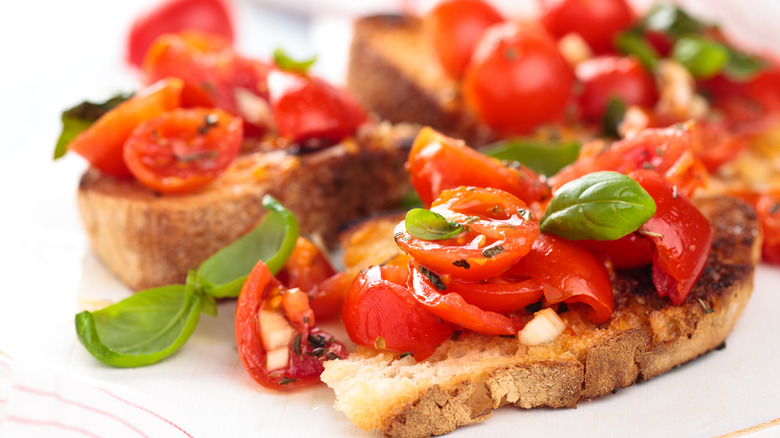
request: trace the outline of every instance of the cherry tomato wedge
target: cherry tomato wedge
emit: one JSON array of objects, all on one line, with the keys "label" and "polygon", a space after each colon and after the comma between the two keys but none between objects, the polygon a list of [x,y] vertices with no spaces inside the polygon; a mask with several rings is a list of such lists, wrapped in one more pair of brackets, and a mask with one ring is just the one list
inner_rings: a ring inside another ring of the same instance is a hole
[{"label": "cherry tomato wedge", "polygon": [[155,191],[166,194],[179,194],[194,191],[206,185],[223,172],[233,161],[239,153],[243,139],[241,119],[218,109],[197,108],[199,109],[176,109],[144,122],[137,126],[125,143],[124,152],[124,159],[131,172],[141,183]]},{"label": "cherry tomato wedge", "polygon": [[158,37],[164,34],[193,29],[218,35],[232,43],[234,35],[231,13],[225,1],[221,0],[167,0],[134,21],[131,28],[127,44],[127,61],[133,65],[140,67],[149,48]]},{"label": "cherry tomato wedge", "polygon": [[446,74],[455,79],[459,79],[471,57],[477,43],[486,29],[492,25],[504,21],[500,13],[487,2],[480,0],[446,0],[437,4],[425,17],[425,26],[431,38],[440,62]]},{"label": "cherry tomato wedge", "polygon": [[499,313],[510,313],[520,310],[529,305],[537,302],[543,295],[543,287],[539,282],[529,279],[522,279],[514,280],[505,276],[485,280],[484,282],[467,282],[456,280],[451,280],[446,284],[448,293],[457,293],[469,304],[475,305],[484,310]]},{"label": "cherry tomato wedge", "polygon": [[508,22],[490,27],[480,41],[464,74],[462,89],[466,104],[481,120],[504,137],[526,134],[541,124],[555,122],[561,119],[570,100],[574,81],[574,73],[560,53],[554,40],[542,27],[529,23]]},{"label": "cherry tomato wedge", "polygon": [[105,174],[117,177],[128,177],[132,176],[123,158],[123,150],[125,142],[136,127],[142,122],[159,116],[165,112],[179,107],[183,84],[181,80],[170,78],[151,85],[104,115],[78,136],[69,144],[68,149],[77,153],[86,159],[92,167],[96,168]]},{"label": "cherry tomato wedge", "polygon": [[566,183],[589,173],[605,170],[612,170],[627,174],[636,169],[651,169],[663,175],[670,182],[675,185],[682,194],[689,195],[706,181],[708,173],[700,159],[695,155],[694,146],[696,138],[693,132],[698,127],[694,122],[661,129],[645,129],[628,138],[615,142],[607,149],[598,154],[581,158],[571,165],[563,169],[551,179],[554,191]]},{"label": "cherry tomato wedge", "polygon": [[554,235],[540,234],[529,253],[507,271],[508,275],[521,276],[535,280],[543,285],[545,299],[552,304],[563,302],[568,304],[581,303],[588,307],[587,315],[595,324],[603,323],[610,317],[613,307],[613,292],[609,274],[604,264],[591,253],[573,242]]},{"label": "cherry tomato wedge", "polygon": [[417,360],[422,360],[430,356],[439,344],[450,337],[454,331],[453,325],[443,321],[427,310],[413,298],[406,285],[408,271],[405,267],[391,266],[372,266],[360,274],[352,284],[343,305],[342,318],[351,340],[357,344],[376,349],[413,354]]},{"label": "cherry tomato wedge", "polygon": [[652,196],[656,203],[657,213],[640,228],[654,244],[653,261],[653,281],[660,296],[668,296],[674,304],[681,304],[693,288],[702,272],[708,258],[713,238],[710,224],[700,211],[683,195],[677,192],[672,185],[657,173],[649,170],[637,170],[628,175],[634,179]]},{"label": "cherry tomato wedge", "polygon": [[413,297],[429,311],[440,318],[477,333],[489,335],[515,335],[524,325],[522,319],[516,316],[510,317],[494,312],[484,310],[465,301],[461,295],[454,291],[440,291],[432,283],[430,279],[430,271],[426,270],[427,274],[423,274],[421,266],[417,265],[412,267],[411,288]]},{"label": "cherry tomato wedge", "polygon": [[610,100],[615,98],[628,105],[636,105],[649,108],[656,104],[658,97],[654,78],[648,73],[636,59],[631,57],[605,56],[588,59],[578,64],[575,70],[577,78],[582,82],[582,91],[578,98],[578,105],[582,116],[585,120],[593,122],[600,122],[603,118]]},{"label": "cherry tomato wedge", "polygon": [[618,33],[633,26],[636,20],[635,14],[628,3],[624,0],[541,0],[541,14],[540,21],[552,35],[559,38],[571,33],[579,34],[588,44],[596,54],[615,53],[613,42]]},{"label": "cherry tomato wedge", "polygon": [[[302,292],[286,291],[270,272],[263,262],[259,261],[246,280],[238,299],[235,321],[235,331],[239,355],[245,368],[253,379],[264,387],[279,390],[288,390],[317,383],[324,368],[322,362],[328,359],[347,357],[346,348],[331,336],[314,326],[314,320],[306,301],[306,295]],[[269,370],[267,364],[268,352],[264,346],[261,334],[261,328],[260,310],[277,312],[281,312],[296,332],[289,346],[289,361],[284,368]],[[272,303],[280,297],[282,302],[275,307]]]},{"label": "cherry tomato wedge", "polygon": [[641,236],[636,233],[631,233],[619,239],[608,241],[584,240],[578,240],[577,244],[587,249],[599,257],[610,261],[615,269],[632,269],[650,265],[652,262],[653,246],[650,240]]},{"label": "cherry tomato wedge", "polygon": [[368,120],[368,116],[363,109],[346,90],[334,87],[321,79],[292,72],[277,70],[272,70],[268,76],[268,82],[270,102],[279,135],[289,138],[292,142],[301,143],[303,147],[310,146],[304,140],[315,139],[319,142],[314,146],[321,147],[321,140],[334,144],[353,134],[357,128]]},{"label": "cherry tomato wedge", "polygon": [[498,160],[471,149],[462,141],[445,136],[426,126],[416,136],[407,164],[411,177],[411,181],[424,205],[428,206],[446,189],[451,189],[461,186],[492,187],[509,192],[528,204],[545,201],[550,195],[550,188],[541,181],[538,174],[523,165],[509,168]]},{"label": "cherry tomato wedge", "polygon": [[396,241],[400,248],[422,265],[441,275],[449,274],[456,278],[475,281],[498,276],[530,251],[533,241],[539,233],[539,222],[522,201],[510,194],[497,189],[469,187],[461,187],[443,191],[441,195],[432,205],[431,210],[454,222],[464,225],[464,232],[455,237],[441,240],[424,240],[413,236],[407,232],[404,221],[395,228]]},{"label": "cherry tomato wedge", "polygon": [[772,194],[767,194],[759,197],[756,203],[756,208],[761,225],[764,237],[762,248],[762,252],[763,260],[775,264],[780,264],[780,197]]}]

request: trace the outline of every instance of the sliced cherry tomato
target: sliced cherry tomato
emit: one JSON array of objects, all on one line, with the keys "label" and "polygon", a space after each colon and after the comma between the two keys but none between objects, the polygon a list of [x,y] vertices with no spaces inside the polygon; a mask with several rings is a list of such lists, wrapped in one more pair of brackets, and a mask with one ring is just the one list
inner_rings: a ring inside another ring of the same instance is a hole
[{"label": "sliced cherry tomato", "polygon": [[767,194],[759,197],[756,204],[756,208],[761,225],[764,237],[762,249],[763,260],[775,264],[780,264],[780,197],[772,194]]},{"label": "sliced cherry tomato", "polygon": [[595,324],[603,323],[610,317],[613,307],[613,292],[609,274],[604,264],[591,253],[573,242],[554,235],[540,234],[529,253],[507,271],[508,275],[525,277],[540,282],[544,289],[544,297],[551,304],[563,302],[568,304],[581,303],[588,306],[587,315]]},{"label": "sliced cherry tomato", "polygon": [[431,210],[465,227],[463,233],[453,238],[438,240],[423,240],[408,233],[403,220],[395,229],[396,241],[400,248],[422,265],[440,275],[449,274],[456,278],[475,281],[498,276],[530,251],[533,241],[539,233],[538,219],[528,210],[525,203],[509,193],[493,188],[461,187],[443,191],[441,195],[432,205]]},{"label": "sliced cherry tomato", "polygon": [[668,296],[674,304],[681,304],[693,288],[702,272],[708,258],[713,238],[710,224],[700,211],[683,195],[675,190],[673,186],[657,173],[649,170],[637,170],[628,175],[634,179],[654,198],[657,208],[656,214],[639,229],[654,243],[653,262],[653,281],[660,296]]},{"label": "sliced cherry tomato", "polygon": [[585,120],[593,122],[601,122],[611,99],[615,98],[628,105],[636,105],[648,108],[654,106],[658,98],[654,79],[634,57],[603,56],[589,59],[577,65],[575,70],[577,78],[583,83],[582,91],[578,99],[581,115]]},{"label": "sliced cherry tomato", "polygon": [[570,33],[579,34],[588,44],[593,51],[598,54],[615,53],[613,42],[618,33],[633,26],[636,21],[636,16],[629,4],[624,0],[540,0],[541,6],[541,12],[540,21],[551,34],[558,38]]},{"label": "sliced cherry tomato", "polygon": [[272,70],[268,76],[268,82],[270,101],[274,117],[279,134],[305,147],[313,145],[303,142],[312,139],[318,141],[313,146],[322,147],[322,141],[334,144],[353,134],[357,128],[368,120],[367,114],[347,91],[333,86],[319,78],[281,70]]},{"label": "sliced cherry tomato", "polygon": [[430,356],[439,344],[450,337],[454,331],[453,325],[443,321],[427,310],[413,298],[406,285],[408,271],[405,267],[391,266],[373,266],[361,273],[353,282],[343,306],[342,319],[351,340],[357,344],[380,350],[387,350],[402,353],[412,353],[418,361]]},{"label": "sliced cherry tomato", "polygon": [[560,120],[571,97],[574,80],[574,72],[559,52],[555,42],[542,27],[529,23],[508,22],[490,27],[481,39],[465,72],[462,87],[466,104],[489,126],[503,136],[526,134],[539,125]]},{"label": "sliced cherry tomato", "polygon": [[563,169],[551,179],[554,191],[566,183],[589,173],[604,170],[612,170],[627,174],[636,169],[652,169],[663,175],[669,181],[683,194],[689,195],[698,187],[704,184],[708,174],[704,165],[694,152],[695,135],[692,131],[697,128],[696,123],[679,125],[662,129],[645,129],[626,139],[613,143],[610,147],[599,154],[583,157],[571,165]]},{"label": "sliced cherry tomato", "polygon": [[317,246],[304,237],[299,237],[293,251],[276,277],[288,288],[301,288],[308,296],[310,305],[318,319],[326,318],[338,315],[344,297],[351,283],[351,278],[343,273],[337,273],[327,258]]},{"label": "sliced cherry tomato", "polygon": [[120,177],[128,177],[132,176],[123,158],[123,150],[125,142],[136,127],[142,122],[159,116],[166,112],[179,107],[183,84],[181,80],[171,78],[159,82],[148,87],[104,115],[78,136],[69,144],[68,149],[77,153],[86,159],[91,165],[105,174]]},{"label": "sliced cherry tomato", "polygon": [[747,137],[747,133],[741,133],[734,130],[730,130],[726,123],[720,122],[696,121],[697,125],[694,131],[695,140],[694,144],[695,153],[710,172],[717,170],[719,167],[735,158],[749,146],[749,142]]},{"label": "sliced cherry tomato", "polygon": [[429,311],[440,318],[477,333],[489,335],[516,335],[524,324],[521,318],[516,316],[509,317],[495,312],[484,310],[477,306],[470,304],[458,293],[454,291],[441,291],[431,282],[429,270],[427,275],[422,273],[420,266],[416,266],[412,268],[411,288],[413,297]]},{"label": "sliced cherry tomato", "polygon": [[538,281],[527,279],[519,279],[515,280],[504,275],[496,278],[488,279],[483,282],[466,282],[453,279],[446,284],[448,293],[457,293],[468,303],[479,307],[484,310],[503,314],[518,311],[529,305],[537,302],[543,295],[543,287]]},{"label": "sliced cherry tomato", "polygon": [[[346,348],[331,336],[314,326],[314,318],[306,302],[306,296],[303,292],[286,291],[270,272],[263,262],[259,261],[246,280],[238,299],[235,321],[235,331],[239,355],[245,368],[253,379],[264,387],[279,390],[288,390],[317,383],[324,368],[322,362],[327,359],[344,358],[347,354]],[[267,352],[261,337],[261,320],[258,313],[262,310],[282,313],[295,331],[295,335],[289,344],[289,363],[283,368],[269,371],[267,364]]]},{"label": "sliced cherry tomato", "polygon": [[532,170],[522,165],[509,168],[497,159],[489,157],[470,148],[462,141],[447,137],[426,126],[417,134],[408,159],[408,167],[413,185],[424,205],[428,206],[438,197],[443,190],[464,186],[491,187],[509,192],[528,204],[545,201],[550,195],[550,190]]},{"label": "sliced cherry tomato", "polygon": [[231,13],[226,2],[222,0],[167,0],[134,21],[128,38],[127,55],[128,62],[137,67],[141,67],[144,57],[152,43],[161,35],[188,30],[197,30],[219,35],[232,44],[234,34]]},{"label": "sliced cherry tomato", "polygon": [[578,240],[577,244],[587,249],[599,257],[610,261],[615,269],[630,269],[648,266],[652,263],[653,246],[650,240],[635,233],[631,233],[619,239],[610,241]]},{"label": "sliced cherry tomato", "polygon": [[487,28],[504,20],[500,13],[487,2],[480,0],[446,0],[437,4],[425,17],[425,25],[431,37],[440,62],[446,73],[454,79],[459,79],[471,57],[477,43]]},{"label": "sliced cherry tomato", "polygon": [[141,183],[155,191],[166,194],[179,194],[194,191],[206,185],[223,172],[233,161],[239,153],[243,139],[241,119],[218,109],[196,108],[198,109],[176,109],[144,122],[137,126],[125,143],[124,150],[124,159],[131,172]]}]

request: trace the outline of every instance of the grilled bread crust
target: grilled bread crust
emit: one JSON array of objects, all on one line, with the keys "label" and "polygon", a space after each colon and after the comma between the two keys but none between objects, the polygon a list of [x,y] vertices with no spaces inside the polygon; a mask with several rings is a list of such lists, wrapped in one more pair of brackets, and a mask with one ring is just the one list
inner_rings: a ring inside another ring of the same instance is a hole
[{"label": "grilled bread crust", "polygon": [[77,191],[80,214],[94,251],[122,282],[134,290],[183,282],[189,269],[195,268],[210,255],[250,230],[265,214],[261,201],[264,195],[271,194],[297,215],[303,233],[322,236],[327,242],[334,243],[341,224],[374,212],[397,207],[400,200],[410,187],[404,164],[417,127],[380,124],[362,131],[354,138],[318,152],[295,154],[285,151],[247,153],[240,155],[226,172],[204,189],[195,193],[178,196],[161,196],[134,181],[118,180],[90,169],[82,177]]},{"label": "grilled bread crust", "polygon": [[[379,429],[387,436],[420,437],[448,433],[457,427],[489,418],[492,410],[507,404],[522,408],[545,407],[575,407],[578,401],[602,396],[635,383],[652,378],[721,346],[741,314],[752,291],[754,269],[759,259],[761,238],[755,212],[751,207],[733,198],[722,197],[697,200],[697,204],[713,224],[714,241],[707,264],[696,286],[683,304],[674,307],[668,299],[657,297],[649,269],[617,273],[613,279],[615,295],[613,316],[606,323],[596,326],[572,311],[560,314],[568,329],[552,343],[531,347],[520,346],[516,339],[463,334],[458,340],[446,340],[428,360],[417,362],[411,358],[361,348],[345,360],[327,362],[322,378],[336,392],[336,407],[364,430]],[[380,251],[371,233],[359,230],[346,236],[345,244],[368,245],[373,252],[387,258],[391,253]],[[386,238],[386,249],[393,245],[392,238]]]},{"label": "grilled bread crust", "polygon": [[376,15],[358,19],[355,23],[347,72],[347,87],[358,100],[381,119],[395,123],[406,122],[428,125],[450,136],[464,140],[473,147],[479,147],[495,139],[495,135],[470,112],[466,110],[461,98],[457,82],[448,77],[436,60],[437,56],[432,45],[424,35],[423,21],[418,17],[403,15]]}]

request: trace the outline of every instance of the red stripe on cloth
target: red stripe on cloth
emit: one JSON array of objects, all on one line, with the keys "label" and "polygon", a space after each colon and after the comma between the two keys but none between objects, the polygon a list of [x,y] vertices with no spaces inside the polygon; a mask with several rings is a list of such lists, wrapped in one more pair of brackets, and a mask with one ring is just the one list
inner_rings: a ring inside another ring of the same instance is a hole
[{"label": "red stripe on cloth", "polygon": [[79,427],[65,424],[52,420],[42,420],[20,417],[13,415],[6,416],[6,421],[19,423],[33,426],[46,427],[52,427],[58,429],[79,433],[85,436],[95,438],[101,438],[101,436]]},{"label": "red stripe on cloth", "polygon": [[126,404],[132,407],[139,409],[144,412],[148,413],[156,417],[175,428],[188,437],[195,438],[181,427],[164,417],[159,414],[144,407],[131,402],[120,397],[116,395],[104,388],[98,388],[98,389],[117,400]]},{"label": "red stripe on cloth", "polygon": [[66,399],[57,393],[44,391],[16,384],[14,388],[22,391],[41,396],[54,398],[63,403],[78,407],[107,417],[115,420],[123,424],[143,437],[149,438],[147,435],[127,421],[112,413],[72,400]]}]

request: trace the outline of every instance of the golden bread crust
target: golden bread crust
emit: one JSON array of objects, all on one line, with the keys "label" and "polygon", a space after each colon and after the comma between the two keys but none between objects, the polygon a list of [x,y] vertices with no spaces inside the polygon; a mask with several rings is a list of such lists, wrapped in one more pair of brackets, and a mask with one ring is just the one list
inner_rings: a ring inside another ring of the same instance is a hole
[{"label": "golden bread crust", "polygon": [[[714,243],[707,265],[697,285],[682,305],[676,306],[656,295],[648,269],[618,273],[613,280],[615,292],[615,309],[610,320],[598,327],[582,319],[576,311],[560,314],[567,324],[567,331],[550,344],[531,347],[520,346],[516,339],[464,334],[456,341],[446,340],[431,358],[421,362],[361,348],[346,360],[328,362],[322,379],[336,391],[336,407],[363,429],[379,429],[389,436],[420,437],[447,433],[462,425],[485,419],[493,409],[509,404],[522,408],[545,407],[575,407],[579,400],[602,396],[640,381],[647,380],[721,346],[741,314],[752,292],[754,267],[758,263],[761,238],[755,213],[751,207],[733,198],[713,198],[696,201],[713,225]],[[371,381],[371,388],[355,382],[360,379]]]}]

